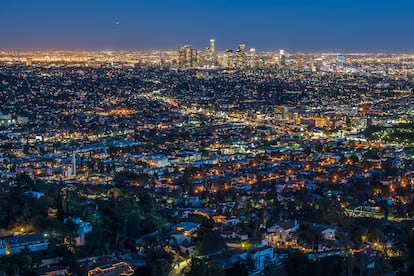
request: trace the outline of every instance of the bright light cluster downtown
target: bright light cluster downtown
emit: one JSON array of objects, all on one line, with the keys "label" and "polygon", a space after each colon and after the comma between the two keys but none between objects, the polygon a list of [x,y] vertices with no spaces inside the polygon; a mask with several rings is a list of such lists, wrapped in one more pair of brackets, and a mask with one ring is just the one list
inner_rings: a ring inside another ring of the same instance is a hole
[{"label": "bright light cluster downtown", "polygon": [[266,53],[241,43],[232,49],[220,50],[220,41],[211,39],[203,50],[182,43],[173,51],[99,51],[0,52],[0,221],[0,272],[25,274],[35,270],[39,275],[203,275],[202,271],[222,275],[332,275],[340,270],[346,275],[381,275],[385,273],[408,273],[413,270],[414,161],[414,55],[377,53],[297,53],[286,49]]}]

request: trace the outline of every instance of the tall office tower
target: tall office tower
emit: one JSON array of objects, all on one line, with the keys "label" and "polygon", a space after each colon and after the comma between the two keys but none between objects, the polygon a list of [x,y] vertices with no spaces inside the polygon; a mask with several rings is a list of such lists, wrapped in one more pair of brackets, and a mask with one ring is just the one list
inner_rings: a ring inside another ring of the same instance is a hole
[{"label": "tall office tower", "polygon": [[324,64],[322,63],[324,63],[322,58],[316,58],[314,61],[315,70],[320,71]]},{"label": "tall office tower", "polygon": [[338,68],[342,69],[344,66],[344,58],[343,54],[339,53],[338,53],[336,57],[336,64],[337,68]]},{"label": "tall office tower", "polygon": [[279,54],[275,54],[272,58],[273,65],[274,64],[279,64],[280,62],[280,58]]},{"label": "tall office tower", "polygon": [[303,69],[304,67],[304,59],[301,57],[299,57],[297,61],[297,66],[299,70]]},{"label": "tall office tower", "polygon": [[240,44],[239,47],[236,52],[236,68],[240,69],[245,67],[245,48],[246,48],[244,44]]},{"label": "tall office tower", "polygon": [[187,46],[186,45],[185,52],[185,68],[187,68],[191,67],[191,48]]},{"label": "tall office tower", "polygon": [[286,58],[284,50],[280,50],[279,53],[279,64],[281,65],[285,65],[286,63]]},{"label": "tall office tower", "polygon": [[251,48],[249,52],[249,64],[251,68],[256,67],[256,50],[253,48]]},{"label": "tall office tower", "polygon": [[208,47],[207,52],[207,61],[206,59],[207,64],[205,64],[209,67],[214,67],[216,64],[217,59],[215,51],[215,41],[214,39],[210,39],[209,49]]},{"label": "tall office tower", "polygon": [[192,67],[194,67],[198,66],[198,53],[197,49],[192,48],[191,50],[191,54],[190,65]]},{"label": "tall office tower", "polygon": [[214,39],[210,39],[210,43],[209,50],[214,56],[215,53],[215,41]]},{"label": "tall office tower", "polygon": [[226,61],[225,66],[228,68],[234,68],[234,54],[233,50],[229,49],[226,52]]},{"label": "tall office tower", "polygon": [[179,68],[185,68],[186,52],[186,46],[182,45],[181,44],[178,48],[179,54]]},{"label": "tall office tower", "polygon": [[32,59],[30,58],[26,58],[25,66],[26,65],[28,67],[32,66]]},{"label": "tall office tower", "polygon": [[197,49],[191,48],[190,46],[180,45],[178,49],[179,53],[179,68],[181,68],[183,69],[197,66],[198,57],[197,56]]}]

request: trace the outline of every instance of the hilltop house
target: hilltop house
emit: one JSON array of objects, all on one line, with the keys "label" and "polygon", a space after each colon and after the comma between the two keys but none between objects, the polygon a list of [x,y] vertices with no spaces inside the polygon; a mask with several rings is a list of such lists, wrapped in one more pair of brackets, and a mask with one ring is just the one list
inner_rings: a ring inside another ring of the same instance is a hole
[{"label": "hilltop house", "polygon": [[282,248],[293,245],[294,242],[292,238],[292,233],[296,232],[299,228],[299,225],[296,220],[287,220],[282,222],[281,222],[267,229],[268,236],[267,234],[267,236],[268,244],[274,246]]}]

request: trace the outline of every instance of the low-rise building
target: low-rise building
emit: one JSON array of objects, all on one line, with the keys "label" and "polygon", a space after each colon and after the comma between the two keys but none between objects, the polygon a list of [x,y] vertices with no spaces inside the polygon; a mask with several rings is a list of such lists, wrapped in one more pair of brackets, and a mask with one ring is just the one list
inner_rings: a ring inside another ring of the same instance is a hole
[{"label": "low-rise building", "polygon": [[287,247],[289,242],[293,239],[292,238],[291,234],[299,229],[299,225],[296,220],[286,220],[271,227],[267,230],[268,234],[267,236],[269,245],[271,245],[283,248]]},{"label": "low-rise building", "polygon": [[119,261],[100,261],[102,262],[98,262],[94,265],[88,270],[88,276],[126,276],[133,275],[134,273],[134,269],[129,265],[125,262]]},{"label": "low-rise building", "polygon": [[270,246],[266,246],[264,247],[260,247],[252,249],[241,254],[239,256],[241,259],[246,260],[250,255],[250,257],[253,262],[254,269],[255,271],[249,275],[260,275],[260,273],[264,270],[266,266],[271,264],[276,265],[277,265],[281,264],[280,260],[286,257],[285,255],[280,255],[275,254],[274,249],[274,248]]},{"label": "low-rise building", "polygon": [[78,235],[75,237],[76,245],[79,246],[83,246],[85,243],[85,237],[88,233],[92,232],[92,224],[91,226],[90,222],[85,222],[83,221],[79,218],[66,218],[64,221],[64,223],[66,223],[70,220],[79,227],[76,233]]},{"label": "low-rise building", "polygon": [[69,275],[69,267],[58,265],[53,265],[55,266],[50,266],[44,267],[37,269],[37,273],[42,276],[64,276]]},{"label": "low-rise building", "polygon": [[6,245],[7,251],[14,254],[20,253],[21,251],[27,247],[29,251],[34,252],[46,250],[48,249],[49,242],[45,235],[38,233],[34,234],[19,235],[5,238],[4,237],[4,241]]}]

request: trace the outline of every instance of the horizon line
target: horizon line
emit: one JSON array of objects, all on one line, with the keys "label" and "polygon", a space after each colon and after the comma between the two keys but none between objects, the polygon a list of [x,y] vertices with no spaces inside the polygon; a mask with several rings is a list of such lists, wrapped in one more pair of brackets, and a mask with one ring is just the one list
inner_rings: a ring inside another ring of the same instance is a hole
[{"label": "horizon line", "polygon": [[[93,53],[116,52],[114,53],[127,52],[131,53],[136,52],[146,52],[150,51],[159,52],[178,52],[178,49],[133,49],[135,50],[129,49],[84,49],[80,48],[74,49],[32,49],[34,50],[22,49],[13,50],[7,49],[0,49],[0,53],[31,53],[66,52]],[[344,54],[371,54],[410,55],[414,55],[414,52],[398,51],[368,51],[364,50],[360,51],[336,51],[332,50],[310,51],[297,51],[299,50],[291,51],[285,49],[287,48],[280,48],[272,50],[266,50],[258,51],[257,48],[253,48],[256,49],[256,54],[261,53],[270,53],[277,52],[281,50],[285,50],[285,54],[335,54],[339,53]],[[224,53],[229,49],[215,51],[217,53]],[[196,49],[202,51],[207,51],[205,50]]]}]

